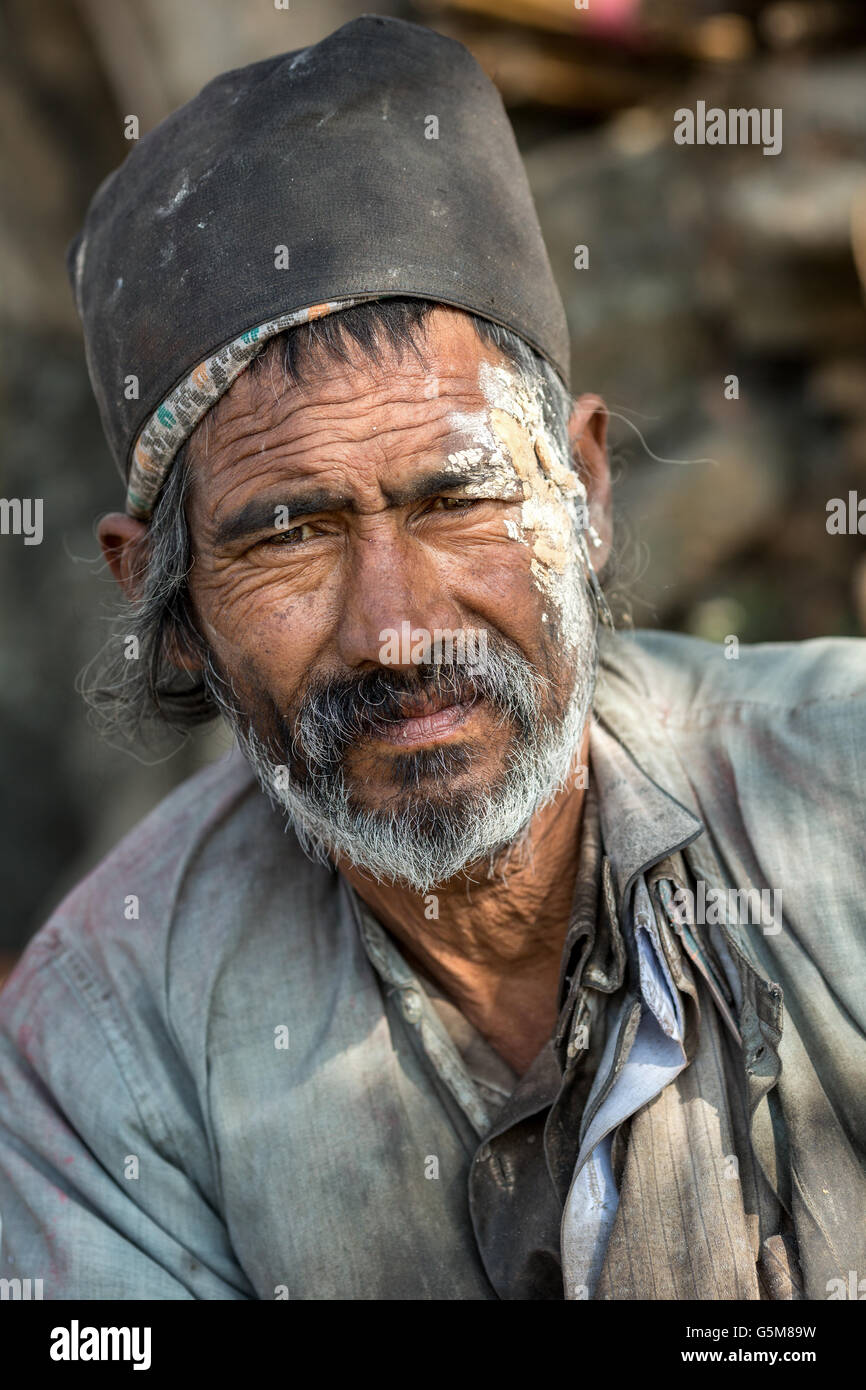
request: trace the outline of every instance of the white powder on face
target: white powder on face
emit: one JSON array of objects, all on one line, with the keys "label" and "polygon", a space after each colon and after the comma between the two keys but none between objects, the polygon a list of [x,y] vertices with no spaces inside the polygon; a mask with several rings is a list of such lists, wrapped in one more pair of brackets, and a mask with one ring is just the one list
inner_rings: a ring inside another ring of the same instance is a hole
[{"label": "white powder on face", "polygon": [[506,531],[510,538],[528,547],[529,543],[520,526],[517,522],[510,518],[506,518],[504,522]]},{"label": "white powder on face", "polygon": [[472,442],[473,447],[462,449],[448,456],[449,470],[458,478],[475,470],[479,462],[484,458],[486,475],[483,481],[471,483],[464,490],[467,497],[507,500],[512,497],[524,495],[523,485],[517,476],[509,458],[503,454],[501,444],[492,430],[488,412],[481,411],[473,413],[452,412],[448,419],[453,430],[461,432]]},{"label": "white powder on face", "polygon": [[451,453],[448,457],[448,463],[453,466],[454,471],[460,473],[466,468],[480,461],[484,455],[484,449],[480,446]]},{"label": "white powder on face", "polygon": [[578,507],[583,515],[587,498],[586,489],[545,427],[541,399],[525,383],[506,367],[480,363],[478,385],[490,407],[482,425],[475,426],[494,436],[497,446],[493,452],[494,470],[509,473],[515,485],[513,495],[523,495],[520,526],[524,534],[520,536],[515,521],[505,527],[511,537],[532,545],[531,570],[536,588],[558,608],[564,642],[572,649],[577,645],[581,628],[579,589],[576,571],[580,563]]},{"label": "white powder on face", "polygon": [[454,431],[465,435],[471,444],[480,446],[491,451],[495,451],[497,447],[497,442],[490,428],[488,414],[484,409],[476,412],[453,412],[449,414],[448,421]]}]

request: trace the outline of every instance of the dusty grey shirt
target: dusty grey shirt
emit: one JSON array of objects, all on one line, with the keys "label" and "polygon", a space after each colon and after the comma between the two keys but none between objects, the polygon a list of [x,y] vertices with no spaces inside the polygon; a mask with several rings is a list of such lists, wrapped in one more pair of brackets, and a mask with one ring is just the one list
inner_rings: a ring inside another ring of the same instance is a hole
[{"label": "dusty grey shirt", "polygon": [[[562,1297],[561,1248],[550,1248],[550,1219],[522,1186],[518,1148],[496,1169],[490,1142],[515,1094],[492,1116],[421,982],[395,957],[376,963],[359,925],[357,903],[341,876],[308,862],[265,800],[236,754],[180,787],[74,891],[35,938],[0,998],[0,1275],[43,1280],[45,1298],[430,1298]],[[866,819],[860,790],[866,722],[866,643],[839,641],[740,650],[739,661],[726,661],[722,649],[669,634],[604,638],[592,764],[615,911],[629,920],[637,882],[680,853],[690,879],[720,890],[782,891],[779,930],[741,922],[724,923],[716,943],[734,966],[725,1001],[738,1033],[736,1064],[754,1154],[764,1181],[792,1225],[808,1297],[827,1298],[831,1281],[866,1265],[863,1237],[866,1045],[863,996]],[[562,1026],[516,1089],[543,1104],[579,1030],[577,976],[565,980]],[[575,1123],[548,1137],[556,1168],[555,1222],[574,1177]],[[620,1249],[629,1213],[620,1208],[611,1240]]]}]

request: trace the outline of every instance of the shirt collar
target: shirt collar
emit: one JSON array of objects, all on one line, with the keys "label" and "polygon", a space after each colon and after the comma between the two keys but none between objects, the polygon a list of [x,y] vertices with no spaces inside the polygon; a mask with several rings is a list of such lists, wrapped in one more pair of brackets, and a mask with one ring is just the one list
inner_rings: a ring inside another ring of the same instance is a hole
[{"label": "shirt collar", "polygon": [[590,732],[590,776],[595,779],[605,853],[609,859],[620,906],[625,905],[636,878],[663,859],[692,843],[704,830],[704,823],[655,781],[594,714]]}]

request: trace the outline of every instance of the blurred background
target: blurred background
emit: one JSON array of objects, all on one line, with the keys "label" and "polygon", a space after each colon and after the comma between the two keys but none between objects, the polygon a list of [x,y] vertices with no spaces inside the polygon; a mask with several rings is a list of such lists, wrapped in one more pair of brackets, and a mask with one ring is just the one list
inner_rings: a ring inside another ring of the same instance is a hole
[{"label": "blurred background", "polygon": [[[236,0],[0,0],[0,496],[44,498],[44,539],[39,547],[0,535],[0,975],[67,890],[175,784],[226,746],[218,732],[198,735],[169,759],[149,766],[98,741],[75,689],[75,677],[103,643],[114,602],[112,582],[98,560],[93,521],[123,501],[93,403],[64,257],[97,184],[128,152],[123,117],[136,114],[143,134],[218,72],[311,43],[367,9],[420,22],[464,41],[499,87],[514,123],[572,329],[574,389],[600,391],[610,405],[620,558],[612,593],[620,620],[751,642],[866,633],[866,565],[863,536],[827,534],[827,502],[853,491],[866,498],[866,9],[861,0],[587,0],[420,0],[416,3]],[[783,152],[765,157],[760,146],[679,146],[672,140],[676,108],[708,106],[783,109]],[[577,246],[588,248],[588,267],[574,266]]]}]

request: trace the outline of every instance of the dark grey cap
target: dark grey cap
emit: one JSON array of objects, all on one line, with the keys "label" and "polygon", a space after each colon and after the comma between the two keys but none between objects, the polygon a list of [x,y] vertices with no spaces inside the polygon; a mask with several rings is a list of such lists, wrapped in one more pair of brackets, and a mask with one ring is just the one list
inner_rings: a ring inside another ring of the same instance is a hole
[{"label": "dark grey cap", "polygon": [[[83,323],[89,372],[109,443],[125,480],[139,446],[138,493],[129,510],[146,517],[181,441],[243,366],[238,338],[259,349],[268,335],[304,311],[332,312],[346,301],[397,294],[419,296],[470,310],[515,331],[549,360],[568,385],[569,351],[566,321],[514,136],[498,92],[463,45],[423,27],[371,15],[350,22],[314,46],[223,74],[134,145],[125,161],[98,189],[69,257],[70,273]],[[126,387],[129,376],[138,378],[138,399]],[[206,382],[201,400],[194,382]]]}]

